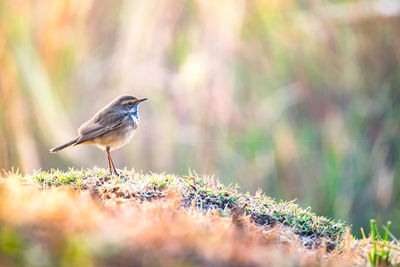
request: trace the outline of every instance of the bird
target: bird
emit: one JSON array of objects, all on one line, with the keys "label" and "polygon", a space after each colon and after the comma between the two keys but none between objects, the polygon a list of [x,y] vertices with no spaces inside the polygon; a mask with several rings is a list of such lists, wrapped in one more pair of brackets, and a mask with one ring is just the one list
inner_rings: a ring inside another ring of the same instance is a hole
[{"label": "bird", "polygon": [[112,175],[113,171],[118,177],[119,175],[109,152],[120,148],[129,142],[133,136],[140,122],[138,111],[138,105],[148,99],[146,98],[139,99],[131,95],[121,95],[112,101],[98,112],[89,120],[81,125],[78,130],[78,136],[66,143],[52,148],[49,151],[53,153],[57,152],[67,147],[86,144],[91,144],[95,145],[106,152],[108,160],[109,170]]}]

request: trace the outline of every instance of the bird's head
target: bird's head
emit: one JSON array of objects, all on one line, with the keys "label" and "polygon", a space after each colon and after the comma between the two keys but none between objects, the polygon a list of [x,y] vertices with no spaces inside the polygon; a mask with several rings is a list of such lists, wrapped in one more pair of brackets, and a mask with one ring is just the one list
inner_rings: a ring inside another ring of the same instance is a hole
[{"label": "bird's head", "polygon": [[114,106],[118,108],[127,112],[137,112],[138,104],[144,101],[148,99],[147,98],[139,99],[133,96],[129,95],[125,95],[118,97],[114,102]]}]

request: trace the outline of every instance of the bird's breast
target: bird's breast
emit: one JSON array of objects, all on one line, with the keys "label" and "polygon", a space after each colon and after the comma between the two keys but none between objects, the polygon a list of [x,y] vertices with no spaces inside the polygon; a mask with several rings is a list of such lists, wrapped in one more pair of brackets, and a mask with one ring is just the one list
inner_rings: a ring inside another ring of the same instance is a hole
[{"label": "bird's breast", "polygon": [[130,141],[134,134],[137,127],[136,123],[132,123],[129,125],[123,126],[116,129],[96,139],[94,143],[99,147],[104,150],[106,146],[110,147],[110,150],[114,150],[118,149],[123,146]]}]

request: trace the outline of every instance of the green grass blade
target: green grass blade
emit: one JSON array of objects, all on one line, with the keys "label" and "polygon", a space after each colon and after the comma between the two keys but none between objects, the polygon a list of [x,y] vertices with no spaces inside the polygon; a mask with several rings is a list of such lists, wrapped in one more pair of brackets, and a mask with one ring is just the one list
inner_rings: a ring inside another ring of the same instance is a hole
[{"label": "green grass blade", "polygon": [[376,224],[375,220],[371,219],[370,221],[371,229],[372,238],[373,246],[372,257],[370,257],[370,261],[373,266],[375,266],[376,262],[377,251],[376,246],[377,231],[376,230]]}]

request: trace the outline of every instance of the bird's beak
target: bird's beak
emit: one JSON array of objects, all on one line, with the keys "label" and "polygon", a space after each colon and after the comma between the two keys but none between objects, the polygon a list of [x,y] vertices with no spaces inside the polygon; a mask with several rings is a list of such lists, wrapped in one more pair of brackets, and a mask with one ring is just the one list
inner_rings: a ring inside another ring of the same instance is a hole
[{"label": "bird's beak", "polygon": [[142,98],[144,99],[139,99],[138,103],[139,101],[139,103],[147,100],[149,98]]}]

